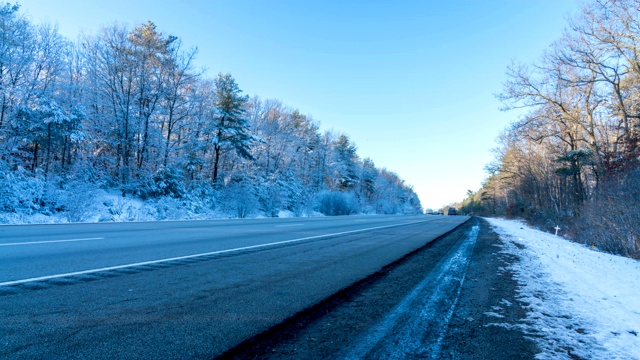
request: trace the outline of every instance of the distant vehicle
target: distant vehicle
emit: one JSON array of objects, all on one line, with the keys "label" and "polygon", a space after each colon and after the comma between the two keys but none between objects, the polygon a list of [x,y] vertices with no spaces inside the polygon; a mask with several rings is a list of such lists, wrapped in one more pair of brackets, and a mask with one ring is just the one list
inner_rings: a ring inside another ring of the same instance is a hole
[{"label": "distant vehicle", "polygon": [[457,215],[457,213],[456,209],[451,207],[451,208],[448,209],[448,211],[447,215]]},{"label": "distant vehicle", "polygon": [[441,208],[439,211],[438,209],[437,215],[444,215],[444,212]]},{"label": "distant vehicle", "polygon": [[431,209],[426,209],[425,213],[429,215],[431,215],[435,212]]}]

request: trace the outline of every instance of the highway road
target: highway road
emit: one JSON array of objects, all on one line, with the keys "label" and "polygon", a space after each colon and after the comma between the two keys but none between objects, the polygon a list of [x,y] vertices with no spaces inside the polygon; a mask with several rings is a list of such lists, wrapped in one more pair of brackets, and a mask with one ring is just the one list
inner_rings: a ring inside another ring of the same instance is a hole
[{"label": "highway road", "polygon": [[17,226],[0,226],[0,320],[0,357],[9,359],[34,358],[173,358],[212,358],[248,338],[260,333],[377,271],[457,227],[469,218],[459,216],[359,216],[341,217],[278,219]]}]

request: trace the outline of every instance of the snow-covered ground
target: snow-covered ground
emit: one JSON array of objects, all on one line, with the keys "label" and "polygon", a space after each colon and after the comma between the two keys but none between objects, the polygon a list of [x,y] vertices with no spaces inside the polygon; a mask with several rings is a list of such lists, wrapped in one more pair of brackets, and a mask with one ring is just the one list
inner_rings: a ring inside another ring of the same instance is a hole
[{"label": "snow-covered ground", "polygon": [[[39,211],[27,209],[20,209],[14,212],[0,212],[0,225],[39,224],[53,224],[86,222],[90,223],[105,222],[158,221],[201,220],[225,219],[234,218],[236,214],[232,211],[223,211],[207,206],[206,202],[190,199],[177,199],[166,197],[144,201],[136,197],[128,196],[123,198],[119,192],[91,189],[86,192],[74,194],[72,198],[61,199],[65,211],[54,213],[44,214]],[[280,210],[277,216],[281,218],[290,218],[298,216],[315,217],[324,215],[314,211],[310,211],[297,215],[290,211]],[[259,212],[254,212],[247,215],[248,218],[260,218],[265,216]]]},{"label": "snow-covered ground", "polygon": [[64,206],[66,211],[55,213],[43,214],[38,211],[29,211],[29,209],[21,209],[15,212],[0,212],[0,224],[43,224],[89,222],[115,222],[138,221],[179,220],[223,218],[223,214],[207,209],[198,212],[194,211],[185,203],[169,197],[146,202],[134,197],[123,197],[118,193],[101,190],[92,190],[85,193],[79,194],[73,199],[63,199]]},{"label": "snow-covered ground", "polygon": [[[527,318],[520,327],[537,342],[542,352],[537,357],[541,359],[640,359],[640,261],[603,253],[553,235],[530,228],[522,222],[498,219],[487,219],[504,241],[503,251],[517,256],[521,259],[510,267],[520,285],[518,297],[527,310]],[[496,322],[496,326],[508,326]]]}]

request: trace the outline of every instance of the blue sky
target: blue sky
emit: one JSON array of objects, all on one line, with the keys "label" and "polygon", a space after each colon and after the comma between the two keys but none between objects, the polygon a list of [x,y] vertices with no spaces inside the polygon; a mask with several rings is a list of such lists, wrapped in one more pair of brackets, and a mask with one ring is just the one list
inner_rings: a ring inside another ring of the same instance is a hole
[{"label": "blue sky", "polygon": [[134,26],[151,19],[163,33],[176,35],[189,47],[198,47],[197,65],[206,69],[211,78],[219,72],[230,72],[245,93],[263,98],[276,98],[319,121],[322,129],[346,133],[356,145],[360,156],[371,158],[377,166],[394,171],[414,187],[425,208],[437,208],[463,199],[468,189],[477,191],[485,177],[484,166],[491,161],[496,137],[519,114],[502,112],[494,94],[500,93],[507,66],[514,60],[532,63],[562,32],[568,16],[580,8],[575,0],[532,0],[342,1],[244,0],[222,1],[192,0],[177,1],[161,0],[21,0],[22,10],[35,22],[48,21],[58,25],[61,33],[73,40],[81,33],[95,34],[100,27],[117,22]]}]

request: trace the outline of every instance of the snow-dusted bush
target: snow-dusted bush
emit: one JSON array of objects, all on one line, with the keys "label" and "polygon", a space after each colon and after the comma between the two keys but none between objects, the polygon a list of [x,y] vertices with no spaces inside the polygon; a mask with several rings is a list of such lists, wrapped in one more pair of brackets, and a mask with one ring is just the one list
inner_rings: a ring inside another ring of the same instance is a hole
[{"label": "snow-dusted bush", "polygon": [[36,194],[38,193],[37,188],[32,186],[18,173],[12,173],[0,169],[0,196],[0,211],[5,212],[15,212],[19,209],[25,207],[31,207],[34,197],[34,189]]},{"label": "snow-dusted bush", "polygon": [[212,214],[217,210],[218,200],[220,196],[219,192],[208,182],[192,182],[184,197],[193,213],[198,214]]},{"label": "snow-dusted bush", "polygon": [[315,210],[325,215],[332,216],[357,214],[360,210],[359,204],[355,195],[351,192],[323,191],[316,195],[316,201]]},{"label": "snow-dusted bush", "polygon": [[161,166],[150,179],[147,180],[141,187],[139,191],[141,199],[164,197],[182,198],[186,191],[184,187],[182,172],[178,168],[171,166]]},{"label": "snow-dusted bush", "polygon": [[270,181],[259,185],[258,191],[258,199],[260,204],[260,208],[266,216],[273,217],[277,217],[280,210],[282,210],[285,196],[283,187],[276,181]]},{"label": "snow-dusted bush", "polygon": [[123,221],[132,221],[141,220],[141,216],[139,215],[141,206],[141,201],[130,197],[124,197],[117,195],[119,196],[110,196],[103,200],[102,204],[106,209],[106,215],[102,216],[97,220],[101,222],[116,221],[116,222]]},{"label": "snow-dusted bush", "polygon": [[391,201],[387,199],[381,199],[377,202],[376,207],[376,213],[379,214],[397,214],[400,210],[398,205],[395,201]]},{"label": "snow-dusted bush", "polygon": [[95,185],[81,181],[72,181],[62,185],[63,188],[58,191],[56,206],[56,210],[61,213],[68,222],[83,222],[88,220],[97,212],[97,203],[95,197],[96,193],[96,189]]},{"label": "snow-dusted bush", "polygon": [[296,217],[309,216],[314,215],[314,198],[313,194],[309,191],[302,191],[293,199],[289,209]]},{"label": "snow-dusted bush", "polygon": [[154,216],[155,220],[176,220],[191,219],[191,213],[186,206],[185,207],[186,203],[182,200],[167,196],[165,196],[152,201],[148,204],[150,208],[155,210]]},{"label": "snow-dusted bush", "polygon": [[260,205],[260,209],[266,216],[277,217],[280,211],[290,211],[294,213],[302,213],[309,209],[309,197],[305,192],[305,186],[290,172],[284,173],[273,174],[265,178],[252,179],[252,183],[255,184],[255,188]]},{"label": "snow-dusted bush", "polygon": [[255,194],[255,189],[251,182],[246,179],[240,179],[231,182],[225,186],[221,193],[222,202],[221,206],[223,210],[230,213],[234,217],[245,218],[257,213],[260,205],[258,199]]},{"label": "snow-dusted bush", "polygon": [[9,212],[20,213],[29,215],[37,213],[48,215],[55,211],[57,200],[57,194],[55,186],[51,183],[39,177],[34,177],[22,168],[15,172],[4,172],[0,173],[0,211],[5,212]]}]

